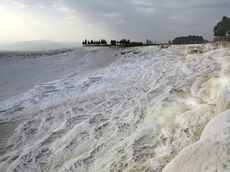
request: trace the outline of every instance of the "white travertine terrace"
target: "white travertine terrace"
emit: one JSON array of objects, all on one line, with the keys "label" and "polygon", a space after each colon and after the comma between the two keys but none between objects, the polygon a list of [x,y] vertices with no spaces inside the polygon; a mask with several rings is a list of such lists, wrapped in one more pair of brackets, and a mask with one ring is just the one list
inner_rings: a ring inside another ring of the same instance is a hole
[{"label": "white travertine terrace", "polygon": [[[1,129],[8,129],[0,143],[0,171],[31,172],[36,171],[52,172],[50,171],[63,172],[75,171],[82,172],[116,172],[125,171],[129,172],[144,171],[164,172],[225,171],[230,171],[229,150],[230,114],[229,110],[230,92],[229,82],[230,70],[230,47],[217,47],[211,44],[195,46],[202,46],[203,53],[189,54],[192,45],[173,46],[163,49],[159,47],[146,47],[115,49],[92,48],[80,49],[67,53],[64,57],[66,61],[70,60],[69,67],[63,69],[64,75],[58,69],[60,79],[44,83],[39,83],[31,89],[23,93],[16,95],[0,102],[0,115]],[[0,69],[7,69],[6,65],[12,65],[9,58],[3,57],[4,63],[0,63]],[[23,58],[18,67],[24,68],[31,63],[31,59]],[[70,65],[75,63],[74,58],[83,60],[77,72],[73,72],[76,66]],[[38,57],[36,65],[44,66],[47,59],[43,57]],[[104,59],[107,65],[94,64],[93,56],[103,64]],[[52,72],[56,70],[51,64],[52,69],[43,67],[43,71]],[[53,58],[56,64],[60,64],[61,58]],[[112,56],[116,59],[108,62],[106,59]],[[17,82],[20,86],[20,77]],[[83,70],[85,65],[88,70]],[[29,81],[31,76],[27,76]]]}]

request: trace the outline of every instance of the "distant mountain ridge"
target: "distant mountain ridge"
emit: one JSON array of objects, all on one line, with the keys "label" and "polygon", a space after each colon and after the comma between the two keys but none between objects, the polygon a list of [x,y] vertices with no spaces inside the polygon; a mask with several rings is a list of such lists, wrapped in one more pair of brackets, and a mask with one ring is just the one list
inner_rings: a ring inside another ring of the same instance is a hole
[{"label": "distant mountain ridge", "polygon": [[58,42],[46,40],[37,40],[35,41],[20,41],[12,43],[0,45],[0,51],[33,51],[50,50],[58,49],[69,48],[75,48],[80,46],[80,43],[68,42]]}]

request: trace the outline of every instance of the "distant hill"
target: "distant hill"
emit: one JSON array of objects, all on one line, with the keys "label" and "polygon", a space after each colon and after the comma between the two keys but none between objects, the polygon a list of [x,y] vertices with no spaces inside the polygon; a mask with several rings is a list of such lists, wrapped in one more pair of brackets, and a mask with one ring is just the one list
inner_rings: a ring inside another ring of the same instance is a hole
[{"label": "distant hill", "polygon": [[80,44],[79,43],[69,42],[58,42],[46,40],[38,40],[36,41],[24,41],[16,42],[8,44],[0,45],[0,51],[33,51],[50,50],[58,49],[69,48],[75,48],[80,46]]}]

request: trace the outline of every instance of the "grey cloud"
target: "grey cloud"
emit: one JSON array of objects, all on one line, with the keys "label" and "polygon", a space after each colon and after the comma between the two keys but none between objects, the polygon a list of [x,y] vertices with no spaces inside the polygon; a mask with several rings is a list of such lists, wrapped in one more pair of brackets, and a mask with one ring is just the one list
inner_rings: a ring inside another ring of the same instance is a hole
[{"label": "grey cloud", "polygon": [[31,6],[42,5],[50,5],[50,6],[62,1],[63,0],[12,0],[15,2],[19,4]]},{"label": "grey cloud", "polygon": [[190,34],[195,34],[202,35],[209,39],[212,39],[212,29],[216,22],[221,19],[222,16],[226,15],[230,15],[230,1],[228,0],[186,0],[77,0],[39,0],[41,1],[33,0],[14,0],[14,1],[31,5],[48,5],[53,6],[58,3],[76,11],[77,14],[82,16],[86,21],[94,26],[101,25],[111,32],[111,39],[115,34],[118,37],[128,37],[137,40],[143,40],[148,37],[153,39],[165,41],[169,39],[172,39],[176,36]]}]

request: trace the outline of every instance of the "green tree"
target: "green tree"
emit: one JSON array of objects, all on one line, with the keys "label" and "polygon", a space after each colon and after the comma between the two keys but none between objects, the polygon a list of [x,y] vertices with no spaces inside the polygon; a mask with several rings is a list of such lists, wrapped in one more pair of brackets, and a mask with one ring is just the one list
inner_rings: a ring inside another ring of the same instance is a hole
[{"label": "green tree", "polygon": [[116,46],[117,41],[115,40],[111,40],[110,42],[112,46]]},{"label": "green tree", "polygon": [[225,16],[222,18],[222,21],[218,22],[216,26],[214,27],[213,32],[214,30],[214,35],[217,36],[222,37],[220,36],[225,36],[227,33],[228,32],[230,31],[230,18],[229,18]]},{"label": "green tree", "polygon": [[172,42],[174,43],[172,44],[199,44],[204,42],[204,40],[202,36],[198,36],[192,35],[194,36],[188,35],[190,36],[184,36],[175,38]]}]

